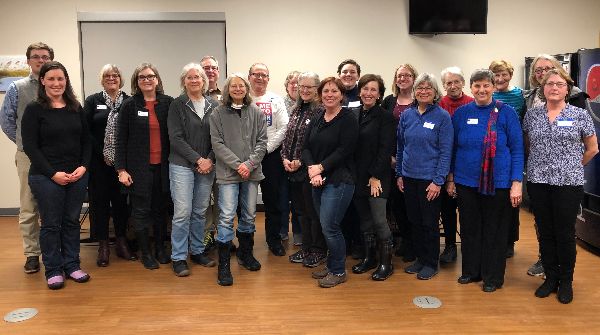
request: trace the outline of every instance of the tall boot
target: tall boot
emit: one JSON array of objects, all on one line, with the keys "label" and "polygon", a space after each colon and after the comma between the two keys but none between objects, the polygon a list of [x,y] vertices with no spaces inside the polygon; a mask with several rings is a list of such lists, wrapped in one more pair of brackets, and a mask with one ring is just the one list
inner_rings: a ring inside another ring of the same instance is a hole
[{"label": "tall boot", "polygon": [[231,242],[221,243],[223,242],[217,242],[218,254],[219,258],[218,269],[218,278],[217,283],[222,286],[231,286],[233,283],[233,278],[230,269],[230,261],[231,253],[230,255]]},{"label": "tall boot", "polygon": [[393,249],[393,243],[389,240],[378,240],[377,242],[379,249],[379,264],[376,270],[372,275],[372,279],[377,281],[381,281],[385,280],[390,277],[393,273],[392,257]]},{"label": "tall boot", "polygon": [[143,265],[146,269],[158,269],[159,265],[152,255],[150,248],[149,236],[148,235],[148,231],[149,230],[145,229],[141,231],[136,231],[136,238],[141,251],[141,261]]},{"label": "tall boot", "polygon": [[166,252],[164,245],[164,238],[165,236],[162,227],[159,228],[156,224],[155,226],[154,232],[155,252],[155,256],[157,261],[161,264],[166,264],[170,263],[170,256]]},{"label": "tall boot", "polygon": [[253,255],[254,237],[254,233],[244,233],[237,231],[237,236],[239,243],[239,247],[237,251],[237,258],[240,265],[248,270],[252,271],[256,271],[261,268],[261,264],[255,259]]},{"label": "tall boot", "polygon": [[97,260],[97,266],[101,267],[105,267],[109,265],[109,254],[110,256],[109,241],[107,240],[99,240],[99,244]]},{"label": "tall boot", "polygon": [[128,260],[133,261],[137,260],[137,255],[136,257],[135,253],[131,252],[128,245],[127,238],[124,236],[118,236],[120,237],[116,237],[116,243],[115,245],[116,255],[121,258]]},{"label": "tall boot", "polygon": [[375,237],[373,233],[364,233],[364,249],[365,257],[357,264],[352,267],[352,272],[357,274],[361,274],[366,272],[377,267]]}]

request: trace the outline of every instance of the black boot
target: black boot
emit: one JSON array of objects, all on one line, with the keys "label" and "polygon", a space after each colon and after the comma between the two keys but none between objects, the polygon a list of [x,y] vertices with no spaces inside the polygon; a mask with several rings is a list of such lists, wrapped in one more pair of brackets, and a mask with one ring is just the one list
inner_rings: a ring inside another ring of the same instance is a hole
[{"label": "black boot", "polygon": [[141,261],[143,265],[146,269],[150,269],[150,270],[159,268],[159,264],[154,258],[150,250],[150,245],[148,233],[148,229],[141,231],[136,231],[136,239],[141,251]]},{"label": "black boot", "polygon": [[541,298],[545,298],[549,296],[552,293],[557,291],[559,284],[558,280],[549,278],[547,278],[544,282],[535,292],[535,296]]},{"label": "black boot", "polygon": [[109,265],[109,254],[110,256],[109,241],[107,240],[99,240],[99,244],[97,260],[97,266],[101,267],[105,267]]},{"label": "black boot", "polygon": [[219,260],[218,267],[218,278],[217,283],[222,286],[231,286],[233,283],[233,278],[230,269],[230,258],[231,256],[230,251],[231,243],[229,242],[225,243],[217,242]]},{"label": "black boot", "polygon": [[237,236],[239,243],[239,247],[237,251],[237,255],[238,263],[242,266],[248,270],[252,271],[256,271],[261,268],[261,264],[254,258],[253,253],[254,237],[254,233],[244,233],[237,231]]},{"label": "black boot", "polygon": [[567,304],[573,301],[573,295],[572,280],[563,280],[561,279],[559,283],[557,296],[559,301],[563,304]]},{"label": "black boot", "polygon": [[377,281],[381,281],[385,280],[390,277],[393,273],[392,257],[393,247],[393,243],[389,240],[378,240],[377,242],[379,249],[379,264],[376,270],[372,275],[372,279]]},{"label": "black boot", "polygon": [[364,233],[364,249],[365,257],[357,264],[352,267],[352,272],[357,274],[361,274],[366,272],[377,267],[376,252],[375,238],[374,234],[370,233]]}]

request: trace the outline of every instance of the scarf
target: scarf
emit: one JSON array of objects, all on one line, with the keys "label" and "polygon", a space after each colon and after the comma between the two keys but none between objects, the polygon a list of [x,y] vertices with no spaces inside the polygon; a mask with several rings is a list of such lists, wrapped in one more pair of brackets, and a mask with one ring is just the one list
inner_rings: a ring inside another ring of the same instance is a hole
[{"label": "scarf", "polygon": [[499,113],[499,109],[503,106],[500,101],[496,101],[495,107],[491,110],[483,145],[482,154],[481,172],[480,174],[479,187],[478,192],[484,195],[495,195],[494,174],[494,160],[496,152],[497,132],[497,122]]},{"label": "scarf", "polygon": [[116,125],[118,117],[120,107],[123,101],[123,92],[121,91],[118,92],[117,97],[113,103],[110,97],[105,90],[102,94],[109,111],[105,132],[103,152],[103,156],[106,163],[110,165],[114,165],[115,154],[116,136]]}]

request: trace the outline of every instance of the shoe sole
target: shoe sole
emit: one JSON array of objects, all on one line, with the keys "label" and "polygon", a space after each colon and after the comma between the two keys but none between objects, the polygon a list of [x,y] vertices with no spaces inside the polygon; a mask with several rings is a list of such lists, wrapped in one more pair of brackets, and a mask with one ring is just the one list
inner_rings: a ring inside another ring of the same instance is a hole
[{"label": "shoe sole", "polygon": [[434,276],[438,274],[438,272],[436,272],[430,276],[427,276],[427,277],[416,275],[417,279],[422,280],[429,280],[433,278]]},{"label": "shoe sole", "polygon": [[31,274],[36,273],[40,271],[40,268],[36,268],[38,269],[29,269],[31,270],[26,269],[23,271],[27,274]]},{"label": "shoe sole", "polygon": [[541,277],[545,276],[545,273],[544,272],[540,273],[533,273],[528,271],[527,274],[531,276],[537,277]]},{"label": "shoe sole", "polygon": [[185,270],[178,273],[176,273],[174,274],[178,277],[185,277],[190,275],[190,271],[189,270]]},{"label": "shoe sole", "polygon": [[318,283],[320,287],[325,288],[331,288],[343,283],[345,283],[347,280],[347,278],[344,278],[344,279],[334,284],[324,284],[320,282]]}]

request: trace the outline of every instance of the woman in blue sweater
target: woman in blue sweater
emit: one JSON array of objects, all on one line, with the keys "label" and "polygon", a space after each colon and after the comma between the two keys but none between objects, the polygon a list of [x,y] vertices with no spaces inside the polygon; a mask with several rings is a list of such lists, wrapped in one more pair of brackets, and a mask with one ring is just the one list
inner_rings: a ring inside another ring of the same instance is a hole
[{"label": "woman in blue sweater", "polygon": [[462,247],[462,274],[457,281],[462,284],[484,280],[483,292],[492,292],[503,285],[506,262],[505,258],[507,245],[508,231],[511,221],[511,207],[518,207],[522,199],[521,192],[522,173],[524,161],[522,133],[518,117],[513,108],[493,98],[494,84],[494,75],[492,71],[485,69],[476,71],[471,75],[470,84],[475,101],[457,109],[453,117],[454,135],[454,152],[447,187],[448,194],[458,197],[458,205],[460,214]]},{"label": "woman in blue sweater", "polygon": [[405,200],[409,222],[412,224],[412,233],[417,261],[405,269],[406,273],[417,274],[417,279],[426,280],[430,279],[438,273],[439,250],[439,220],[441,204],[440,192],[449,170],[452,151],[453,133],[450,115],[437,104],[440,98],[440,93],[434,76],[423,72],[415,81],[413,94],[417,103],[401,114],[397,132],[396,174],[398,188],[405,193]]}]

